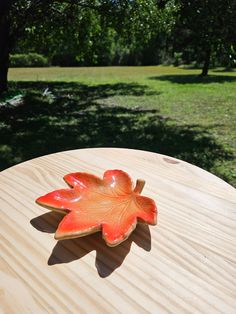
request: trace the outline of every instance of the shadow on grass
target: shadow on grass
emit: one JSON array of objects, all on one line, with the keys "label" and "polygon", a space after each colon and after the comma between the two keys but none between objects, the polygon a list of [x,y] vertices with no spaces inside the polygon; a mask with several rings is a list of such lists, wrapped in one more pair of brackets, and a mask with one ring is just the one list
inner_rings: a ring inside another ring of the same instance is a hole
[{"label": "shadow on grass", "polygon": [[213,69],[212,72],[220,73],[224,72],[222,73],[226,72],[229,72],[236,73],[236,68],[230,68],[226,67],[226,68]]},{"label": "shadow on grass", "polygon": [[[217,144],[209,132],[209,128],[204,129],[197,125],[182,126],[170,119],[162,117],[156,110],[147,110],[143,108],[128,108],[115,105],[109,106],[102,104],[103,99],[116,95],[134,95],[138,97],[152,94],[151,90],[144,86],[136,84],[111,84],[92,86],[74,83],[52,82],[24,82],[16,84],[18,89],[29,89],[21,105],[13,108],[6,107],[0,111],[0,136],[1,140],[0,151],[0,168],[4,169],[17,163],[39,156],[64,150],[92,147],[119,147],[141,149],[165,154],[179,158],[199,166],[210,171],[216,161],[223,161],[232,159],[232,155],[225,151],[223,147]],[[47,87],[53,92],[42,97],[42,91]]]},{"label": "shadow on grass", "polygon": [[33,90],[37,91],[41,90],[43,92],[47,88],[52,91],[57,96],[68,98],[78,98],[81,102],[81,100],[85,100],[86,102],[93,101],[99,99],[103,99],[117,95],[135,96],[150,95],[156,95],[161,93],[153,91],[147,86],[134,83],[122,83],[108,84],[92,85],[88,85],[80,83],[72,82],[62,82],[26,81],[16,83],[12,82],[12,86],[20,89]]},{"label": "shadow on grass", "polygon": [[163,75],[159,76],[149,77],[149,79],[153,80],[166,81],[170,81],[171,83],[184,84],[200,84],[219,83],[232,82],[236,82],[236,76],[218,75],[209,75],[205,77],[202,77],[198,75],[188,75],[182,74],[184,75]]}]

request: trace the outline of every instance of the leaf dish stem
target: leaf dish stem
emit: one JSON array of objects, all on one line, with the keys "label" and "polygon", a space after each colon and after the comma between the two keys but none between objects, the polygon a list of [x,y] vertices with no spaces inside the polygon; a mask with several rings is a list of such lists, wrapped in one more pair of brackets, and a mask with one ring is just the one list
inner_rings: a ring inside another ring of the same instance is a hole
[{"label": "leaf dish stem", "polygon": [[141,194],[142,191],[144,187],[145,183],[146,182],[142,179],[137,179],[135,189],[134,187],[134,192],[140,194]]}]

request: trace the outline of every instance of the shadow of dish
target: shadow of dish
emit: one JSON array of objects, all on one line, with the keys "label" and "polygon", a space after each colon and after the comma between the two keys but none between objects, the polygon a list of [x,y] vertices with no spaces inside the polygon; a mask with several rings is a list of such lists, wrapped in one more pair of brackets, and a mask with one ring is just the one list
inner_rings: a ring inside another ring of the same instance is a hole
[{"label": "shadow of dish", "polygon": [[[48,265],[52,265],[64,263],[68,263],[73,261],[82,259],[86,255],[92,251],[96,250],[96,260],[95,265],[100,277],[104,278],[108,276],[119,267],[121,266],[125,258],[129,252],[133,241],[140,247],[147,251],[151,251],[151,237],[148,225],[144,224],[138,224],[135,230],[127,240],[115,247],[108,247],[105,243],[101,236],[101,233],[96,233],[85,237],[67,240],[58,241],[53,249],[48,261]],[[61,214],[54,212],[50,212],[34,218],[30,221],[31,225],[41,232],[53,233],[56,231],[57,227],[63,216]]]}]

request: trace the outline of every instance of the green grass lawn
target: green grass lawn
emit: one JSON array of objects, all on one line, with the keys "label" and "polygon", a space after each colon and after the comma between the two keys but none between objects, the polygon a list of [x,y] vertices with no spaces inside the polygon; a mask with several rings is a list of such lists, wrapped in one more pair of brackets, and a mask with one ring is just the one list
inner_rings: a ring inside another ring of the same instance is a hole
[{"label": "green grass lawn", "polygon": [[[10,83],[10,89],[5,98],[22,93],[24,96],[22,105],[16,106],[6,106],[0,109],[0,165],[1,169],[31,158],[61,150],[88,147],[111,146],[144,149],[177,157],[197,165],[219,176],[236,187],[236,71],[227,72],[222,69],[211,70],[207,78],[199,78],[199,70],[182,69],[173,67],[153,66],[151,67],[113,67],[81,68],[26,68],[10,69],[9,75]],[[49,92],[42,95],[47,87]]]}]

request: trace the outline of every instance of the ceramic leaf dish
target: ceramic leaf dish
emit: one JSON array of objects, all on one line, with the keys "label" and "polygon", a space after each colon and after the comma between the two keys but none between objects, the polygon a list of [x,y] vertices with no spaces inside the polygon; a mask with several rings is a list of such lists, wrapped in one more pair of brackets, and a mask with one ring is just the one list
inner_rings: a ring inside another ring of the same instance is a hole
[{"label": "ceramic leaf dish", "polygon": [[105,243],[110,246],[115,246],[126,240],[135,228],[138,221],[152,225],[156,225],[157,215],[157,208],[155,203],[152,199],[140,195],[145,183],[143,180],[137,180],[135,187],[133,189],[132,181],[129,175],[125,172],[121,170],[107,170],[102,179],[92,174],[80,172],[65,175],[64,179],[71,188],[56,190],[38,198],[36,202],[41,205],[50,209],[64,213],[65,215],[58,227],[55,234],[55,239],[59,240],[68,239],[84,236],[101,230]]}]

